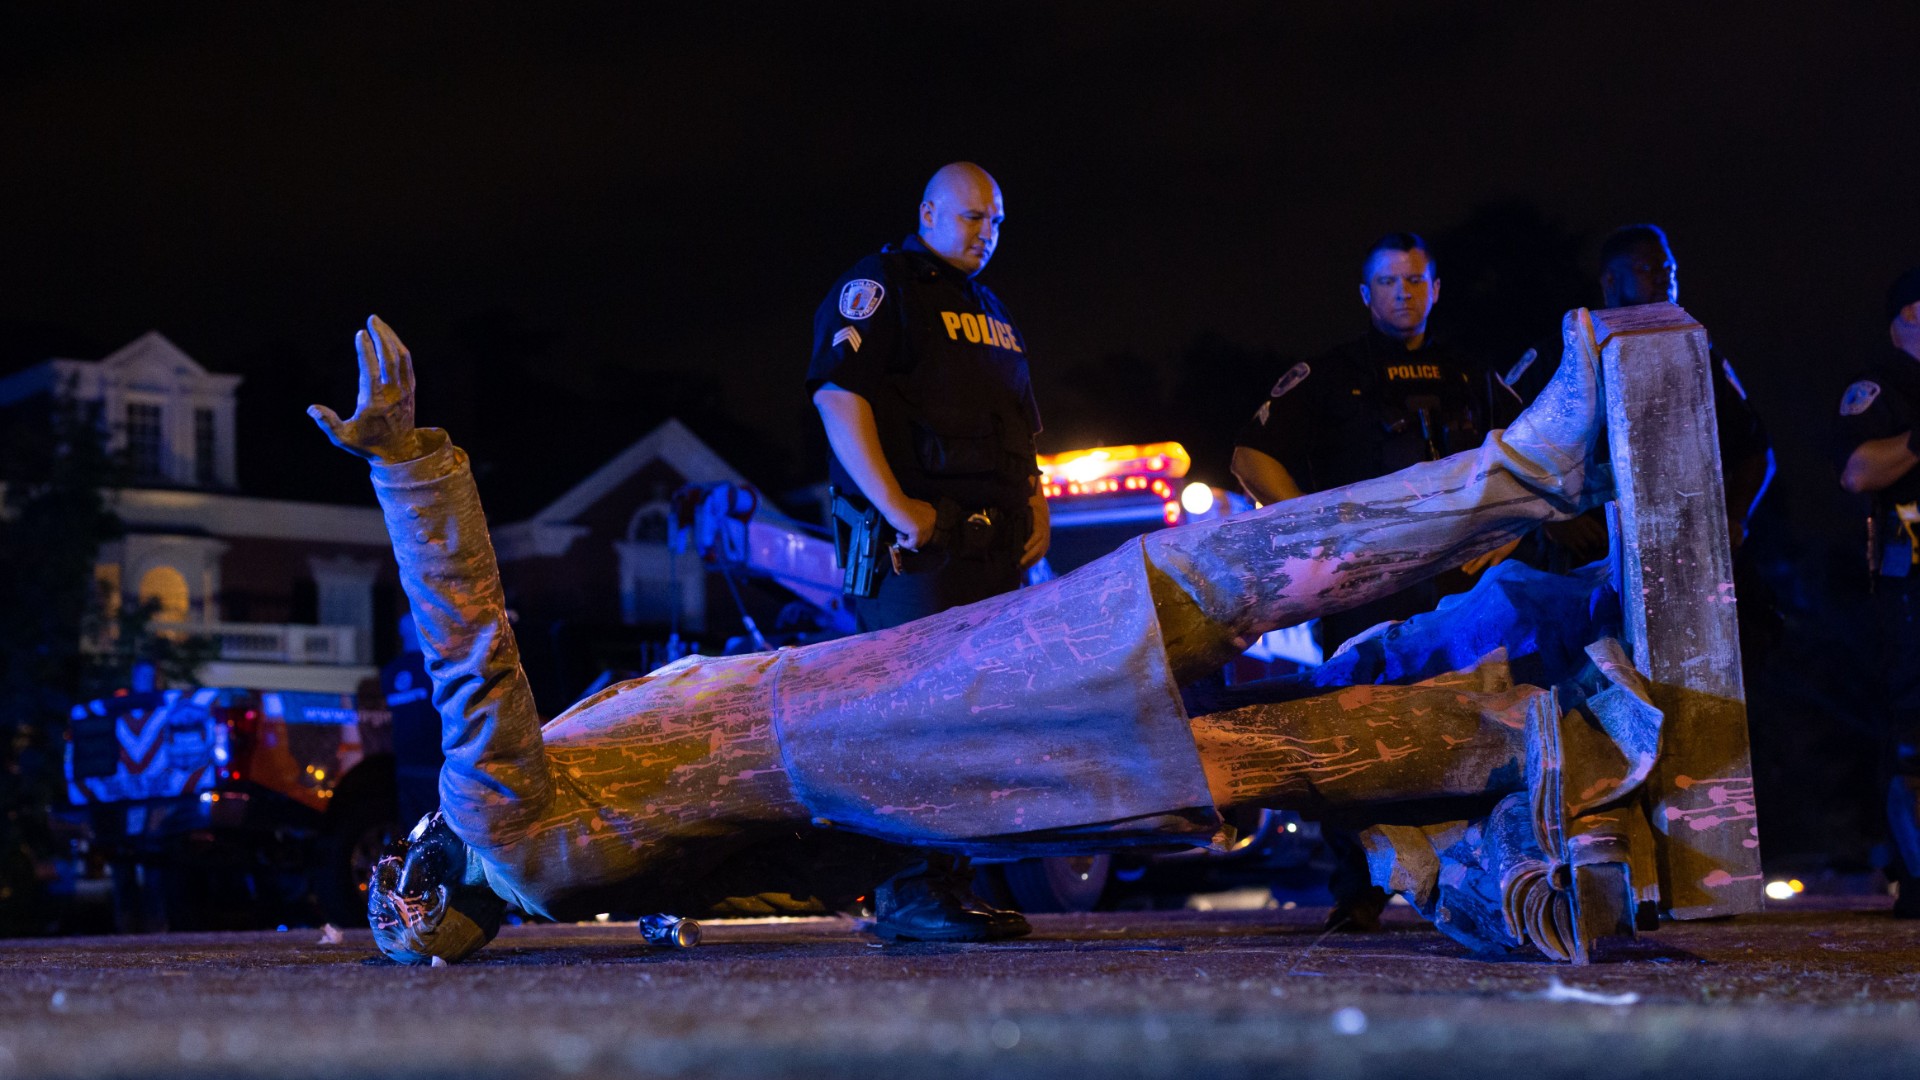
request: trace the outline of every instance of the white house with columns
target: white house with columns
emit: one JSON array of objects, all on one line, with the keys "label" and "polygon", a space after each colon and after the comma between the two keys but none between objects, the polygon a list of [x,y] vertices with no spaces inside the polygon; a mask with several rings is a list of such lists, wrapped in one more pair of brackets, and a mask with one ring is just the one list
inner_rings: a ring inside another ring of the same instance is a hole
[{"label": "white house with columns", "polygon": [[[377,674],[373,653],[376,586],[395,577],[385,526],[377,509],[250,497],[237,492],[235,441],[237,375],[210,372],[158,332],[150,332],[100,360],[52,359],[0,379],[0,408],[63,395],[97,419],[132,470],[131,485],[112,493],[111,507],[127,528],[125,536],[102,547],[94,571],[104,594],[127,603],[154,602],[157,626],[215,639],[219,658],[200,673],[208,685],[351,693]],[[229,620],[227,602],[244,592],[282,614],[275,622]],[[296,592],[311,587],[316,624],[290,622]]]},{"label": "white house with columns", "polygon": [[[235,395],[242,377],[210,372],[159,332],[150,332],[100,360],[52,359],[0,379],[0,409],[64,394],[95,416],[134,470],[132,485],[112,493],[112,507],[126,526],[126,536],[102,547],[94,571],[104,593],[127,603],[154,602],[158,626],[217,640],[220,657],[199,673],[206,685],[352,693],[377,673],[374,645],[383,596],[399,609],[397,574],[383,520],[376,507],[250,497],[237,490]],[[669,552],[670,497],[682,484],[747,483],[737,471],[681,423],[668,419],[526,520],[492,529],[504,582],[524,634],[523,653],[537,665],[555,626],[677,628],[690,635],[705,634],[718,607],[722,632],[739,620],[724,589],[710,590],[710,573],[697,554]],[[755,519],[789,531],[800,528],[764,504]]]}]

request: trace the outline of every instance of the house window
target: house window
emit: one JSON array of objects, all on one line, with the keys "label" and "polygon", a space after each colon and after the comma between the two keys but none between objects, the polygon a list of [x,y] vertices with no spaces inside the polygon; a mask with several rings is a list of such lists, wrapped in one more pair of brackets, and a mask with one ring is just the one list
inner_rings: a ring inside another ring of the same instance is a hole
[{"label": "house window", "polygon": [[212,486],[217,482],[216,463],[215,412],[208,408],[196,408],[194,414],[195,481],[202,486]]},{"label": "house window", "polygon": [[666,545],[669,540],[669,511],[665,503],[654,503],[642,508],[630,521],[628,539],[639,542]]},{"label": "house window", "polygon": [[162,410],[158,404],[128,403],[126,413],[126,432],[128,461],[135,480],[162,480],[163,441]]},{"label": "house window", "polygon": [[179,571],[169,566],[159,566],[146,571],[139,584],[138,595],[141,602],[155,604],[154,620],[160,622],[186,622],[190,611],[190,597],[186,579]]}]

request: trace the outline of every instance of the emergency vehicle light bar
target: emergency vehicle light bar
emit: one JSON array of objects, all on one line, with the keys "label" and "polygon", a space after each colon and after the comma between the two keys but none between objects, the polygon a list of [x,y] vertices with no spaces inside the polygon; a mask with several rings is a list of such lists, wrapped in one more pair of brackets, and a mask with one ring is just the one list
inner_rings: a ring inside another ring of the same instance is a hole
[{"label": "emergency vehicle light bar", "polygon": [[1178,441],[1093,448],[1036,457],[1042,476],[1043,493],[1048,497],[1125,492],[1150,492],[1163,498],[1170,497],[1173,481],[1184,477],[1191,465],[1190,455]]}]

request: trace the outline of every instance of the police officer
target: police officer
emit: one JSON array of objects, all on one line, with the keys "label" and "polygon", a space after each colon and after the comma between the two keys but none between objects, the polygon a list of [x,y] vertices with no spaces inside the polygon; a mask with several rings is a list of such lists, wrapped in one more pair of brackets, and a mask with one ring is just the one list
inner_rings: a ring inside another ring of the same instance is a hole
[{"label": "police officer", "polygon": [[[1738,551],[1747,535],[1747,525],[1774,472],[1771,444],[1729,360],[1716,349],[1710,352],[1717,426],[1731,545]],[[1599,276],[1603,309],[1663,302],[1678,303],[1677,265],[1666,233],[1656,224],[1634,224],[1615,229],[1601,242]],[[1542,529],[1546,543],[1539,559],[1546,568],[1561,571],[1596,560],[1608,552],[1608,538],[1603,514],[1595,511]],[[1531,401],[1553,370],[1561,349],[1557,336],[1525,354],[1499,381],[1512,393],[1503,407]],[[1763,591],[1762,583],[1743,573],[1738,592],[1744,597],[1759,597]],[[1754,606],[1743,604],[1743,616]]]},{"label": "police officer", "polygon": [[1839,405],[1838,434],[1844,459],[1839,483],[1847,492],[1872,496],[1868,549],[1881,651],[1877,667],[1883,674],[1885,744],[1882,773],[1886,777],[1889,827],[1897,858],[1889,873],[1899,884],[1895,915],[1920,919],[1920,788],[1920,567],[1916,567],[1916,534],[1920,529],[1920,400],[1920,266],[1901,274],[1889,292],[1886,306],[1891,346],[1848,386]]},{"label": "police officer", "polygon": [[[996,250],[1005,210],[996,181],[976,164],[954,163],[941,168],[925,186],[916,234],[861,260],[840,278],[817,311],[807,383],[832,448],[831,474],[836,491],[858,510],[877,509],[891,541],[873,595],[852,598],[861,631],[886,628],[1017,588],[1024,570],[1045,555],[1050,536],[1048,510],[1039,486],[1034,442],[1040,423],[1029,376],[1026,341],[997,295],[976,280]],[[876,931],[885,937],[925,940],[987,940],[1025,934],[1028,924],[1018,913],[996,910],[971,894],[965,862],[937,855],[882,884],[875,892]]]},{"label": "police officer", "polygon": [[[1484,373],[1429,336],[1428,323],[1442,284],[1423,240],[1414,233],[1391,233],[1375,242],[1364,257],[1359,293],[1371,322],[1365,334],[1284,372],[1236,438],[1231,469],[1252,497],[1265,505],[1379,476],[1479,444],[1486,430],[1487,405]],[[1440,596],[1471,584],[1463,579],[1411,589],[1379,603],[1321,619],[1322,642],[1328,652],[1358,632],[1385,620],[1406,618],[1431,608]],[[1491,557],[1475,562],[1474,571],[1499,560]]]},{"label": "police officer", "polygon": [[[1376,477],[1475,446],[1483,439],[1488,411],[1485,373],[1431,338],[1427,327],[1442,284],[1423,240],[1415,233],[1399,232],[1380,237],[1364,256],[1359,293],[1371,324],[1364,335],[1283,373],[1237,437],[1230,467],[1250,495],[1264,505]],[[1430,611],[1442,596],[1471,587],[1471,576],[1513,550],[1510,544],[1435,579],[1376,602],[1320,619],[1321,644],[1328,653],[1368,627]],[[1329,885],[1335,900],[1328,928],[1375,930],[1388,895],[1370,883],[1363,853],[1350,831],[1328,826],[1324,833],[1337,861]]]}]

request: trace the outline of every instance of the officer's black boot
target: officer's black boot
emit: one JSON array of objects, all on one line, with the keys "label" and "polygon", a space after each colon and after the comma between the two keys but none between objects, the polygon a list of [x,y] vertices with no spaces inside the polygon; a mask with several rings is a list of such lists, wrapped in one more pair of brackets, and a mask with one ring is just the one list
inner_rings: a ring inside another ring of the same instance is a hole
[{"label": "officer's black boot", "polygon": [[1335,863],[1327,885],[1335,901],[1325,924],[1326,930],[1367,933],[1381,930],[1381,917],[1391,898],[1389,894],[1372,883],[1364,850],[1355,833],[1343,828],[1323,828],[1323,836]]},{"label": "officer's black boot", "polygon": [[971,891],[971,869],[967,859],[936,853],[894,875],[878,886],[874,892],[875,933],[883,939],[952,942],[977,942],[1019,937],[1031,932],[1028,922],[1019,912],[996,909]]}]

